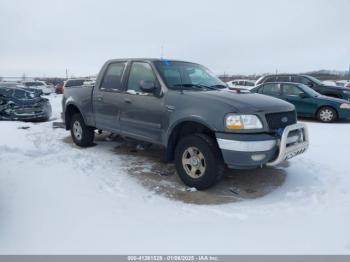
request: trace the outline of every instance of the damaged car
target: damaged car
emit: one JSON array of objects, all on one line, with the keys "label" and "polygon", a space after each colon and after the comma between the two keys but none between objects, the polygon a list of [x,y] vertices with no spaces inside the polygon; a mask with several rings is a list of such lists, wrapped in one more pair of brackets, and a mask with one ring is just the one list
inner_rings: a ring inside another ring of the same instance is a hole
[{"label": "damaged car", "polygon": [[48,99],[41,97],[40,93],[33,91],[16,87],[0,86],[0,120],[10,120],[33,121],[44,121],[48,120],[51,116],[52,111],[50,103]]}]

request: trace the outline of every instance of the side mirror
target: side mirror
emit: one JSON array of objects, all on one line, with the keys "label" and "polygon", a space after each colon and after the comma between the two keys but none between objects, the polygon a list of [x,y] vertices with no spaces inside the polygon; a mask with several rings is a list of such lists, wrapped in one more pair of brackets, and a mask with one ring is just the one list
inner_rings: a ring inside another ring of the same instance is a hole
[{"label": "side mirror", "polygon": [[303,98],[308,98],[309,96],[305,93],[300,93],[299,96],[300,98],[305,99]]},{"label": "side mirror", "polygon": [[140,82],[140,89],[145,92],[147,93],[151,93],[155,91],[157,87],[156,86],[155,82],[153,81],[146,80],[148,81],[143,80],[141,81]]},{"label": "side mirror", "polygon": [[314,86],[314,84],[310,82],[310,83],[307,84],[307,86],[309,86],[311,88],[315,87]]}]

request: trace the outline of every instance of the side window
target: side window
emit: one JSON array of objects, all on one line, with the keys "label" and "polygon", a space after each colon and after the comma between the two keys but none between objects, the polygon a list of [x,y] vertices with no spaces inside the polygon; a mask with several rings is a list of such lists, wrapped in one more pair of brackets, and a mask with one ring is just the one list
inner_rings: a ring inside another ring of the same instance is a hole
[{"label": "side window", "polygon": [[277,76],[277,82],[290,82],[290,77],[288,76]]},{"label": "side window", "polygon": [[122,82],[122,77],[125,67],[126,63],[124,62],[117,62],[119,63],[114,63],[109,65],[104,76],[101,84],[100,89],[107,90],[120,90],[122,89],[122,85],[121,80]]},{"label": "side window", "polygon": [[264,82],[267,83],[271,82],[275,82],[276,78],[275,76],[269,76],[271,77],[267,77]]},{"label": "side window", "polygon": [[277,96],[281,95],[280,94],[280,88],[279,84],[268,84],[263,87],[263,91],[262,93],[266,95]]},{"label": "side window", "polygon": [[299,89],[299,88],[294,85],[284,84],[283,87],[283,91],[284,95],[289,96],[297,96],[304,92],[303,91]]},{"label": "side window", "polygon": [[249,81],[246,81],[246,84],[244,85],[249,86],[254,86],[254,83]]},{"label": "side window", "polygon": [[151,67],[148,63],[142,62],[134,62],[132,65],[128,81],[128,86],[127,91],[128,93],[145,94],[141,89],[140,86],[143,81],[151,81],[155,83],[156,83],[156,77]]}]

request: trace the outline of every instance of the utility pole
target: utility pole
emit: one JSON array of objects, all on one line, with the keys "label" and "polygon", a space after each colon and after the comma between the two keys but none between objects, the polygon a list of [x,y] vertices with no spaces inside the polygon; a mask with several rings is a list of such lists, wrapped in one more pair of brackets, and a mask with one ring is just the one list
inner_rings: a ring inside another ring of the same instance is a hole
[{"label": "utility pole", "polygon": [[68,69],[66,67],[66,79],[68,79]]}]

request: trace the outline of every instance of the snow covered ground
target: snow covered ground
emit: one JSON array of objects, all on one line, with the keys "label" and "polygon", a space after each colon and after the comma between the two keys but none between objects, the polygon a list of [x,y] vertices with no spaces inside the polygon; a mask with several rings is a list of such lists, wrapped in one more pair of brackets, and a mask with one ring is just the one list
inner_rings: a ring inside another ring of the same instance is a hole
[{"label": "snow covered ground", "polygon": [[0,254],[7,254],[175,254],[346,254],[350,254],[350,138],[350,122],[323,124],[306,120],[310,132],[311,146],[308,152],[291,160],[278,168],[266,168],[255,171],[235,171],[215,188],[206,192],[197,192],[182,185],[174,175],[160,174],[164,172],[172,172],[172,165],[163,165],[147,154],[152,151],[144,150],[142,154],[124,152],[126,148],[118,149],[121,143],[117,141],[106,141],[103,137],[96,141],[97,146],[82,150],[72,144],[67,130],[51,128],[54,120],[59,121],[61,95],[50,95],[53,108],[52,121],[44,123],[0,122]]}]

